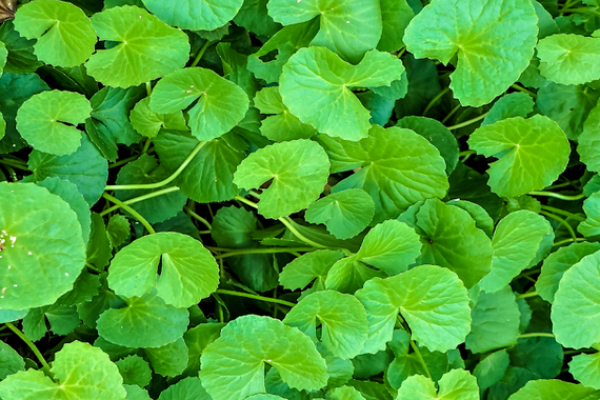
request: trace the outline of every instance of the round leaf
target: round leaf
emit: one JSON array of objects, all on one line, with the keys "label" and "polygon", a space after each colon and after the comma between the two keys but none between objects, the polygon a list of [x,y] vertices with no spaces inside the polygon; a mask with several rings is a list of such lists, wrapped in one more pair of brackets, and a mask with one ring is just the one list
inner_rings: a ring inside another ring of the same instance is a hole
[{"label": "round leaf", "polygon": [[317,338],[316,329],[319,322],[322,328],[321,340],[327,349],[334,355],[343,359],[351,359],[358,355],[367,339],[368,329],[367,316],[363,306],[354,296],[333,291],[320,291],[304,297],[286,316],[283,321],[288,326],[295,327],[310,337],[316,342]]},{"label": "round leaf", "polygon": [[331,393],[331,400],[365,400],[365,397],[356,389],[350,386],[345,386],[343,387],[335,388]]},{"label": "round leaf", "polygon": [[529,119],[518,117],[499,121],[493,124],[479,128],[471,135],[468,141],[469,146],[478,153],[486,156],[498,158],[496,162],[492,163],[488,172],[490,176],[488,183],[493,192],[503,197],[517,197],[548,186],[555,181],[565,169],[569,158],[570,148],[569,141],[557,123],[544,116],[537,115]]},{"label": "round leaf", "polygon": [[417,58],[435,58],[447,65],[458,52],[458,63],[456,69],[451,75],[450,87],[463,106],[472,106],[477,107],[488,103],[501,94],[520,77],[532,58],[537,40],[538,26],[538,19],[531,2],[522,1],[489,0],[484,3],[480,0],[434,0],[413,19],[405,31],[404,41],[408,50]]},{"label": "round leaf", "polygon": [[537,46],[537,55],[540,60],[540,74],[549,80],[557,83],[567,85],[577,85],[600,79],[600,38],[593,38],[570,34],[556,34],[540,40]]},{"label": "round leaf", "polygon": [[159,18],[168,24],[188,30],[205,30],[210,31],[222,26],[234,18],[243,4],[243,0],[230,0],[226,1],[216,0],[175,0],[167,3],[162,0],[142,0],[145,6],[154,14]]},{"label": "round leaf", "polygon": [[578,231],[585,236],[588,237],[600,235],[600,211],[599,207],[600,203],[600,192],[595,192],[589,197],[585,200],[583,205],[583,209],[586,215],[586,220],[579,224],[577,228]]},{"label": "round leaf", "polygon": [[171,73],[160,80],[151,94],[149,106],[152,111],[162,114],[170,114],[186,109],[195,102],[194,106],[187,111],[189,116],[188,123],[194,136],[201,140],[210,140],[221,136],[235,127],[244,117],[248,109],[249,100],[244,91],[236,84],[221,77],[211,70],[202,68],[186,68]]},{"label": "round leaf", "polygon": [[152,111],[149,107],[150,98],[146,97],[137,103],[130,113],[130,121],[135,130],[141,135],[147,137],[156,137],[161,128],[184,131],[188,130],[185,121],[185,120],[181,111],[169,114],[159,114]]},{"label": "round leaf", "polygon": [[419,375],[415,375],[408,378],[403,382],[398,394],[397,400],[435,400],[439,399],[450,400],[479,400],[479,389],[476,378],[467,371],[459,369],[454,369],[446,374],[438,381],[439,391],[436,390],[434,382],[429,378]]},{"label": "round leaf", "polygon": [[562,400],[566,399],[573,400],[596,400],[600,399],[600,391],[580,385],[568,382],[557,380],[532,380],[514,394],[510,396],[508,400]]},{"label": "round leaf", "polygon": [[150,382],[152,377],[152,372],[147,362],[139,356],[135,355],[131,355],[120,360],[115,363],[119,369],[119,372],[123,378],[123,383],[130,385],[137,385],[141,387],[147,386]]},{"label": "round leaf", "polygon": [[80,8],[68,2],[53,0],[37,0],[28,3],[19,8],[15,16],[14,26],[20,34],[28,39],[38,39],[34,47],[36,56],[45,63],[63,67],[72,67],[82,64],[94,53],[97,40],[96,33],[89,19]]},{"label": "round leaf", "polygon": [[249,190],[259,187],[271,179],[273,180],[269,188],[263,191],[258,207],[259,213],[265,217],[275,219],[297,212],[307,207],[318,198],[326,183],[329,175],[329,160],[325,152],[318,143],[307,140],[297,140],[288,142],[274,144],[263,148],[249,155],[239,166],[234,176],[234,182],[238,187]]},{"label": "round leaf", "polygon": [[162,391],[158,400],[212,400],[212,398],[207,394],[200,381],[197,377],[190,377],[180,381],[173,385],[169,386],[166,390]]},{"label": "round leaf", "polygon": [[93,15],[92,24],[101,40],[107,40],[119,43],[115,46],[105,50],[100,50],[92,56],[85,66],[89,75],[107,86],[125,87],[134,86],[163,76],[170,72],[184,67],[189,58],[190,47],[187,35],[180,30],[170,27],[143,9],[133,6],[113,7]]},{"label": "round leaf", "polygon": [[600,353],[596,353],[592,354],[581,354],[574,356],[572,360],[569,364],[569,371],[574,378],[585,386],[587,386],[596,389],[600,389]]},{"label": "round leaf", "polygon": [[75,213],[67,203],[44,188],[31,184],[1,182],[0,187],[0,283],[0,309],[19,309],[37,307],[54,303],[61,295],[72,289],[74,283],[84,266],[85,258],[85,247],[83,242],[81,228]]},{"label": "round leaf", "polygon": [[78,93],[54,90],[41,93],[33,96],[20,107],[16,117],[17,128],[22,137],[35,149],[42,152],[60,156],[71,154],[81,146],[81,132],[75,126],[82,123],[89,117],[92,110],[89,101],[82,95]]},{"label": "round leaf", "polygon": [[526,117],[533,111],[534,105],[534,100],[528,94],[520,92],[514,92],[512,93],[506,94],[496,101],[483,121],[482,120],[481,126],[489,125],[501,120],[514,117]]}]

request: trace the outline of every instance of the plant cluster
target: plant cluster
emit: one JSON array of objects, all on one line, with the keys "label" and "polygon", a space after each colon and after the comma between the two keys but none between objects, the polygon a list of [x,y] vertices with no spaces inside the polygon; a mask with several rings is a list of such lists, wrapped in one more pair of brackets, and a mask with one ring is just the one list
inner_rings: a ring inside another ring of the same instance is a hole
[{"label": "plant cluster", "polygon": [[319,399],[342,400],[600,400],[600,113],[600,0],[65,0],[0,0],[0,400],[300,400]]}]

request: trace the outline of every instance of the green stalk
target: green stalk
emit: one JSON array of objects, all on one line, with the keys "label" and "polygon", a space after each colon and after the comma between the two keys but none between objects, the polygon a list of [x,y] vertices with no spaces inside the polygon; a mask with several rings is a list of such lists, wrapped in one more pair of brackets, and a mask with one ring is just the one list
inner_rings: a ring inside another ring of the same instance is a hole
[{"label": "green stalk", "polygon": [[422,114],[424,117],[430,109],[447,93],[449,92],[450,88],[446,87],[437,94],[427,105]]},{"label": "green stalk", "polygon": [[210,223],[205,219],[200,216],[187,206],[185,206],[184,209],[187,213],[195,219],[202,223],[208,228],[208,229],[209,234],[212,230],[212,227]]},{"label": "green stalk", "polygon": [[579,221],[583,221],[586,219],[585,218],[579,215],[571,213],[567,211],[562,210],[558,208],[553,207],[544,205],[541,205],[542,210],[546,210],[546,211],[565,216],[565,217],[574,219]]},{"label": "green stalk", "polygon": [[538,293],[535,291],[531,291],[533,292],[528,292],[523,294],[517,295],[516,297],[517,301],[518,299],[522,299],[534,297],[538,296]]},{"label": "green stalk", "polygon": [[106,193],[103,193],[102,197],[118,205],[122,208],[127,211],[139,221],[147,230],[151,234],[155,234],[156,232],[153,227],[149,224],[147,220],[142,217],[139,213],[129,206],[123,202],[116,198]]},{"label": "green stalk", "polygon": [[561,241],[557,242],[553,244],[553,247],[561,246],[561,245],[573,242],[580,242],[587,241],[587,238],[577,238],[577,240],[573,240],[572,238],[568,238]]},{"label": "green stalk", "polygon": [[455,130],[468,126],[477,122],[485,118],[489,113],[489,112],[472,119],[447,128],[449,130]]},{"label": "green stalk", "polygon": [[523,334],[519,335],[519,338],[525,338],[540,337],[544,337],[555,338],[555,335],[550,333],[547,333],[540,332],[536,333],[531,333]]},{"label": "green stalk", "polygon": [[544,215],[548,217],[557,221],[566,228],[569,232],[574,241],[578,240],[577,239],[577,236],[575,232],[568,222],[564,220],[564,219],[557,216],[548,212],[541,210],[539,214]]},{"label": "green stalk", "polygon": [[537,98],[537,94],[533,92],[532,92],[525,88],[517,84],[512,84],[511,87],[512,88],[516,90],[520,91],[527,94],[535,99]]},{"label": "green stalk", "polygon": [[416,345],[413,340],[410,340],[410,345],[416,355],[418,360],[422,366],[427,376],[427,377],[431,379],[431,375],[419,349]]},{"label": "green stalk", "polygon": [[281,217],[283,218],[279,218],[279,221],[283,223],[292,233],[292,234],[305,243],[311,246],[318,248],[329,248],[326,246],[322,245],[307,238],[298,231],[292,224],[291,220],[287,217]]},{"label": "green stalk", "polygon": [[247,293],[233,291],[229,290],[219,289],[214,293],[241,297],[248,298],[256,300],[284,305],[288,307],[293,307],[297,304],[283,300],[279,299],[275,299]]},{"label": "green stalk", "polygon": [[196,67],[202,58],[206,51],[209,46],[210,46],[211,42],[212,41],[206,40],[202,47],[199,51],[192,64],[191,67]]},{"label": "green stalk", "polygon": [[6,322],[5,325],[19,337],[32,351],[41,363],[43,369],[48,376],[52,378],[53,376],[50,370],[50,366],[49,365],[35,344],[28,338],[17,328],[10,322]]},{"label": "green stalk", "polygon": [[[129,205],[133,204],[152,198],[156,197],[173,192],[179,191],[179,187],[170,187],[168,188],[153,192],[140,196],[124,201],[123,200],[123,204]],[[119,209],[121,206],[117,204],[101,212],[99,216],[103,216],[109,214],[109,213]]]},{"label": "green stalk", "polygon": [[264,248],[242,249],[236,250],[215,256],[217,260],[239,255],[252,254],[266,254],[283,253],[306,252],[310,252],[316,249],[313,247],[278,247],[274,248]]},{"label": "green stalk", "polygon": [[582,193],[578,195],[571,196],[567,195],[563,195],[559,193],[550,192],[546,191],[533,191],[528,194],[534,196],[541,196],[557,198],[558,199],[568,201],[576,201],[585,198],[585,194]]}]

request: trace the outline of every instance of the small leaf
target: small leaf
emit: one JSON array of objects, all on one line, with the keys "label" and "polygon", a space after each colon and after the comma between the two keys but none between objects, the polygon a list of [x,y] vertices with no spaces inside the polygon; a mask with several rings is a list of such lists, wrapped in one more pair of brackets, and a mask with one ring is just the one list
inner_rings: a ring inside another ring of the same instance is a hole
[{"label": "small leaf", "polygon": [[131,231],[131,227],[128,220],[123,216],[118,214],[114,214],[110,219],[107,225],[106,230],[106,234],[113,248],[117,248],[121,246],[127,239],[130,235]]},{"label": "small leaf", "polygon": [[157,348],[146,348],[144,351],[155,373],[165,377],[176,377],[183,373],[188,363],[188,349],[182,337],[176,341]]},{"label": "small leaf", "polygon": [[131,112],[130,117],[131,124],[138,133],[143,136],[152,138],[157,136],[161,128],[186,131],[187,127],[183,115],[184,114],[180,111],[168,114],[161,114],[153,112],[149,107],[150,98],[146,97],[137,103]]},{"label": "small leaf", "polygon": [[481,126],[490,125],[498,121],[509,118],[518,117],[526,118],[533,110],[534,106],[534,102],[531,96],[521,92],[514,92],[512,93],[506,94],[496,101],[482,122]]},{"label": "small leaf", "polygon": [[429,378],[419,375],[415,375],[408,378],[403,383],[398,393],[397,400],[434,400],[438,399],[451,400],[479,400],[479,390],[476,379],[467,371],[459,369],[454,369],[443,376],[438,383],[439,391],[437,390],[433,381]]},{"label": "small leaf", "polygon": [[348,386],[343,386],[345,387],[341,387],[334,389],[331,393],[331,400],[366,400],[359,391],[352,387]]},{"label": "small leaf", "polygon": [[213,400],[206,392],[198,378],[194,377],[190,377],[185,379],[184,379],[169,387],[161,393],[158,400]]},{"label": "small leaf", "polygon": [[574,356],[571,362],[569,362],[569,371],[575,379],[585,386],[600,390],[600,379],[598,378],[600,371],[600,353],[595,353],[593,354],[581,354]]},{"label": "small leaf", "polygon": [[242,6],[243,0],[229,0],[225,2],[217,0],[177,0],[167,3],[161,0],[142,0],[149,11],[168,24],[174,26],[184,29],[196,31],[201,30],[213,30],[222,26],[234,18]]},{"label": "small leaf", "polygon": [[0,341],[0,379],[3,380],[7,378],[7,376],[12,375],[20,371],[25,370],[25,363],[22,357],[10,346],[2,341]]},{"label": "small leaf", "polygon": [[539,66],[541,75],[550,80],[559,84],[572,85],[581,84],[600,79],[600,68],[597,67],[600,60],[600,38],[593,38],[567,34],[557,34],[541,39],[537,46],[537,55],[541,61]]},{"label": "small leaf", "polygon": [[130,355],[120,360],[115,363],[119,369],[119,372],[123,378],[123,383],[129,385],[137,385],[141,387],[145,387],[150,383],[152,376],[152,372],[147,362],[137,355]]},{"label": "small leaf", "polygon": [[510,362],[510,359],[506,349],[503,349],[492,353],[479,362],[472,373],[477,379],[478,387],[483,391],[501,380],[505,374]]},{"label": "small leaf", "polygon": [[21,36],[15,29],[13,21],[4,21],[0,27],[0,39],[5,45],[8,51],[8,55],[6,63],[4,67],[4,73],[28,74],[36,71],[44,63],[37,59],[34,53],[35,40],[29,40]]},{"label": "small leaf", "polygon": [[320,282],[324,282],[330,268],[340,259],[344,256],[342,252],[331,250],[319,250],[313,252],[307,253],[295,259],[284,267],[279,277],[280,284],[287,289],[292,290],[303,289],[316,279]]}]

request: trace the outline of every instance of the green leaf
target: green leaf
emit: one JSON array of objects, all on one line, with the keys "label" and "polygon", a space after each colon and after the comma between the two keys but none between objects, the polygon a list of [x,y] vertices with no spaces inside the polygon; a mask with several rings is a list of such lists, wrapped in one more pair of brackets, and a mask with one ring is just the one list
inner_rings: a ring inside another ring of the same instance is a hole
[{"label": "green leaf", "polygon": [[526,209],[511,213],[502,219],[497,225],[492,242],[493,251],[492,268],[489,274],[482,279],[480,285],[483,290],[490,293],[500,290],[510,283],[516,276],[529,266],[536,256],[546,236],[555,236],[552,227],[544,217]]},{"label": "green leaf", "polygon": [[580,160],[584,163],[589,171],[597,172],[600,171],[600,162],[597,156],[598,152],[600,149],[600,107],[597,105],[590,111],[588,116],[583,125],[583,130],[578,140],[577,152],[580,156]]},{"label": "green leaf", "polygon": [[[142,237],[118,252],[110,265],[108,281],[110,287],[118,294],[125,297],[142,296],[153,287],[157,287],[157,295],[163,299],[166,304],[171,304],[177,307],[188,307],[201,301],[216,290],[219,282],[219,268],[211,253],[199,242],[188,236],[173,232],[161,232],[156,234]],[[160,260],[161,270],[157,280],[157,274]]]},{"label": "green leaf", "polygon": [[574,356],[571,362],[569,362],[569,371],[575,379],[585,386],[600,390],[600,379],[598,378],[600,370],[600,353],[595,353],[593,354],[581,354]]},{"label": "green leaf", "polygon": [[64,156],[55,156],[47,154],[35,150],[29,155],[28,167],[34,174],[27,178],[34,182],[40,181],[50,177],[57,177],[75,184],[78,188],[79,192],[83,195],[87,203],[91,206],[95,204],[101,196],[104,191],[108,177],[108,162],[101,155],[91,142],[84,136],[82,139],[81,146],[72,154]]},{"label": "green leaf", "polygon": [[599,342],[600,334],[600,324],[596,316],[600,311],[600,296],[595,288],[600,284],[600,253],[597,252],[587,256],[564,273],[554,299],[551,316],[553,324],[553,331],[558,342],[564,346],[576,349],[591,346]]},{"label": "green leaf", "polygon": [[180,111],[168,114],[161,114],[153,112],[149,107],[150,98],[146,97],[137,103],[130,113],[130,118],[131,124],[140,135],[147,137],[152,138],[157,136],[161,128],[176,130],[186,131],[187,127],[182,112]]},{"label": "green leaf", "polygon": [[213,400],[206,392],[198,378],[194,377],[190,377],[180,381],[163,391],[160,395],[159,400]]},{"label": "green leaf", "polygon": [[596,400],[600,399],[600,391],[580,385],[572,383],[556,380],[535,380],[529,382],[516,393],[509,397],[509,400],[562,400],[566,399],[573,400]]},{"label": "green leaf", "polygon": [[1,112],[0,113],[0,139],[1,141],[4,137],[6,133],[6,123],[3,116]]},{"label": "green leaf", "polygon": [[[118,42],[116,46],[109,49],[97,51],[86,64],[89,75],[105,85],[126,88],[159,78],[174,70],[184,67],[189,58],[190,47],[187,36],[181,31],[167,25],[143,9],[133,6],[110,8],[92,16],[92,23],[101,40],[106,40]],[[121,28],[128,26],[126,30]]]},{"label": "green leaf", "polygon": [[115,214],[110,219],[107,225],[106,230],[106,234],[110,243],[112,247],[117,248],[121,246],[127,239],[130,235],[131,229],[129,222],[125,217],[121,215]]},{"label": "green leaf", "polygon": [[294,3],[283,0],[270,0],[267,6],[269,14],[275,21],[285,25],[297,24],[314,19],[318,21],[320,29],[310,45],[323,46],[336,53],[353,63],[358,63],[366,52],[376,47],[380,39],[382,31],[381,12],[378,0],[348,0],[344,2],[331,3],[325,0],[306,0]]},{"label": "green leaf", "polygon": [[306,221],[317,224],[322,223],[326,225],[328,231],[339,239],[348,239],[357,235],[361,232],[368,226],[372,219],[374,214],[374,204],[372,198],[364,191],[360,189],[351,189],[341,192],[335,193],[325,197],[310,205],[306,212],[305,217]]},{"label": "green leaf", "polygon": [[25,363],[22,357],[10,346],[2,341],[0,341],[0,379],[3,380],[8,376],[16,373],[25,369]]},{"label": "green leaf", "polygon": [[[356,87],[368,87],[389,86],[393,81],[401,79],[404,68],[400,60],[388,53],[379,52],[375,50],[369,51],[358,65],[348,64],[332,51],[322,47],[308,47],[300,50],[290,58],[283,68],[280,81],[280,91],[283,102],[300,121],[311,125],[321,133],[334,137],[355,141],[366,138],[369,134],[371,116],[350,89]],[[295,7],[288,4],[287,9]],[[311,0],[304,0],[307,4]]]},{"label": "green leaf", "polygon": [[315,278],[319,282],[323,283],[330,268],[340,259],[344,256],[342,252],[333,250],[320,250],[307,253],[295,259],[284,267],[279,277],[280,284],[287,289],[292,290],[303,289],[311,283]]},{"label": "green leaf", "polygon": [[6,46],[1,40],[0,42],[0,76],[2,75],[3,69],[6,64],[8,55],[8,50],[7,52]]},{"label": "green leaf", "polygon": [[[365,284],[369,280],[375,277],[384,278],[387,274],[381,271],[369,267],[363,263],[357,260],[357,256],[351,256],[340,260],[333,265],[328,272],[325,281],[325,288],[340,291],[338,292],[353,294]],[[321,282],[317,281],[317,284]],[[318,287],[316,285],[312,287]]]},{"label": "green leaf", "polygon": [[301,139],[294,141],[274,144],[261,149],[250,155],[239,165],[234,177],[234,184],[243,189],[252,189],[257,188],[271,179],[274,179],[268,189],[263,190],[258,207],[258,212],[265,217],[274,219],[289,215],[307,207],[318,198],[326,183],[329,175],[329,161],[325,152],[318,143]]},{"label": "green leaf", "polygon": [[505,374],[510,362],[509,356],[505,348],[503,349],[492,353],[479,362],[472,373],[477,379],[478,386],[482,392],[499,381]]},{"label": "green leaf", "polygon": [[366,309],[369,322],[369,338],[362,353],[374,353],[385,348],[385,344],[392,339],[394,326],[399,312],[411,329],[413,339],[430,350],[444,352],[457,346],[463,342],[470,329],[471,320],[468,295],[466,289],[455,273],[444,268],[431,265],[422,265],[396,276],[384,279],[375,278],[365,283],[364,288],[359,290],[356,295]]},{"label": "green leaf", "polygon": [[292,388],[311,391],[324,387],[328,379],[325,362],[316,349],[310,338],[293,328],[285,326],[282,322],[271,318],[247,315],[230,322],[223,328],[220,338],[206,347],[201,358],[202,368],[200,375],[204,387],[214,400],[241,400],[253,394],[265,393],[264,373],[266,362],[277,370],[284,382]]},{"label": "green leaf", "polygon": [[383,27],[382,34],[377,47],[379,51],[395,52],[403,46],[403,38],[406,28],[415,15],[414,11],[410,7],[406,0],[380,0],[380,4]]},{"label": "green leaf", "polygon": [[75,341],[64,345],[62,349],[58,352],[50,370],[54,377],[55,381],[44,375],[42,371],[31,369],[12,375],[0,382],[0,395],[5,399],[23,400],[36,399],[44,400],[48,399],[69,398],[85,400],[100,399],[105,399],[125,400],[126,392],[122,385],[122,379],[115,364],[111,362],[108,356],[99,349],[94,347],[87,343]]},{"label": "green leaf", "polygon": [[487,115],[482,122],[481,126],[490,125],[498,121],[509,118],[517,117],[521,117],[525,118],[532,113],[534,106],[534,102],[530,95],[520,92],[515,92],[506,94],[497,100],[492,107]]},{"label": "green leaf", "polygon": [[116,362],[119,372],[123,378],[123,384],[132,385],[137,385],[141,387],[147,386],[150,382],[152,378],[152,372],[147,362],[137,355],[130,355]]},{"label": "green leaf", "polygon": [[194,136],[201,140],[210,140],[221,136],[236,126],[244,117],[248,109],[248,97],[242,89],[234,83],[221,77],[211,70],[203,68],[185,68],[171,73],[160,80],[154,89],[150,98],[149,106],[152,111],[163,114],[168,114],[183,110],[195,103],[187,112],[189,125]]},{"label": "green leaf", "polygon": [[600,38],[595,38],[585,37],[577,35],[557,34],[540,40],[537,46],[537,55],[541,62],[539,67],[541,75],[550,80],[559,84],[572,85],[581,84],[600,79],[600,68],[597,67],[600,60]]},{"label": "green leaf", "polygon": [[85,248],[82,237],[81,228],[75,213],[67,203],[44,188],[31,184],[1,182],[0,187],[0,242],[3,248],[0,263],[0,280],[2,287],[0,297],[0,309],[22,309],[52,304],[63,294],[70,290],[74,282],[84,266],[85,258]]},{"label": "green leaf", "polygon": [[126,389],[127,395],[126,400],[151,400],[150,396],[149,396],[147,391],[135,385],[125,385],[124,383],[123,387]]},{"label": "green leaf", "polygon": [[398,393],[397,400],[434,400],[438,399],[451,400],[479,400],[479,390],[476,379],[467,371],[459,369],[455,369],[445,374],[438,383],[439,389],[437,391],[433,381],[429,378],[419,375],[415,375],[408,378],[403,383]]},{"label": "green leaf", "polygon": [[343,386],[345,387],[340,387],[333,390],[330,397],[333,400],[366,400],[359,391],[354,388],[350,386]]},{"label": "green leaf", "polygon": [[207,345],[216,340],[220,335],[221,329],[226,325],[222,323],[204,323],[188,330],[184,335],[184,340],[188,349],[187,366],[184,374],[192,376],[197,376],[200,368],[200,357]]},{"label": "green leaf", "polygon": [[4,69],[4,73],[28,74],[36,71],[43,64],[34,54],[34,48],[35,40],[29,40],[20,36],[20,35],[15,29],[13,22],[9,20],[3,22],[0,28],[0,39],[5,45],[8,52],[8,57]]},{"label": "green leaf", "polygon": [[498,158],[498,161],[491,164],[488,172],[490,176],[488,183],[494,193],[504,197],[514,197],[523,195],[535,190],[539,190],[553,183],[565,169],[569,158],[570,148],[568,140],[558,124],[546,117],[537,115],[529,119],[519,117],[503,120],[490,125],[479,128],[469,137],[468,144],[472,149],[485,156]]},{"label": "green leaf", "polygon": [[147,348],[144,351],[150,362],[155,373],[167,377],[176,377],[183,373],[188,363],[188,349],[183,338],[181,338],[174,342],[158,348]]},{"label": "green leaf", "polygon": [[352,188],[361,188],[369,194],[375,203],[375,216],[372,223],[378,223],[387,219],[396,218],[411,205],[423,199],[445,196],[448,188],[448,183],[445,171],[445,164],[437,149],[425,139],[412,131],[395,127],[386,129],[375,125],[370,130],[369,137],[358,142],[345,141],[321,135],[318,140],[325,149],[331,161],[331,173],[337,173],[361,168],[333,187],[333,193]]},{"label": "green leaf", "polygon": [[127,347],[141,348],[154,347],[160,347],[173,342],[182,337],[187,327],[189,320],[187,310],[168,305],[156,295],[156,290],[139,297],[135,297],[125,300],[125,308],[111,308],[102,313],[97,322],[97,327],[99,335],[112,343]]},{"label": "green leaf", "polygon": [[79,148],[81,143],[81,131],[76,128],[77,124],[82,124],[90,115],[92,110],[89,101],[82,95],[71,92],[54,90],[35,95],[25,102],[19,110],[16,118],[17,128],[23,138],[35,149],[42,152],[60,156],[71,154]]},{"label": "green leaf", "polygon": [[598,207],[600,202],[600,192],[595,192],[583,202],[583,209],[586,215],[586,220],[578,225],[577,230],[583,235],[587,237],[593,236],[600,235],[600,215]]},{"label": "green leaf", "polygon": [[231,0],[224,2],[217,0],[176,0],[167,4],[161,0],[142,0],[149,11],[168,24],[187,30],[213,30],[225,24],[234,18],[242,6],[243,0]]},{"label": "green leaf", "polygon": [[474,353],[486,353],[498,349],[516,344],[519,336],[520,314],[518,306],[511,288],[505,285],[504,289],[491,293],[481,292],[478,296],[477,302],[471,313],[472,319],[471,331],[466,338],[466,348],[470,350]]},{"label": "green leaf", "polygon": [[600,243],[590,243],[585,242],[581,243],[573,243],[568,246],[559,248],[557,251],[549,255],[543,262],[540,274],[536,281],[535,287],[537,292],[541,298],[552,304],[554,302],[555,294],[558,289],[560,281],[567,270],[587,256],[600,250]]},{"label": "green leaf", "polygon": [[94,53],[97,40],[95,31],[89,19],[81,9],[71,3],[55,0],[37,0],[21,6],[15,16],[14,26],[22,36],[28,39],[38,39],[34,47],[37,58],[45,63],[65,67],[72,67],[82,64]]},{"label": "green leaf", "polygon": [[236,24],[245,28],[249,31],[260,35],[273,36],[276,32],[282,28],[280,24],[274,22],[267,12],[267,6],[268,0],[245,0],[241,8],[233,20]]},{"label": "green leaf", "polygon": [[538,30],[537,25],[538,19],[534,9],[530,2],[513,2],[507,3],[502,0],[491,0],[484,4],[479,0],[452,0],[450,1],[433,1],[414,18],[406,29],[404,40],[408,50],[418,58],[436,58],[446,65],[458,54],[458,63],[456,69],[451,75],[450,87],[463,106],[472,106],[477,107],[488,103],[508,89],[519,77],[526,68],[534,52]]},{"label": "green leaf", "polygon": [[362,305],[354,296],[333,291],[321,291],[306,296],[293,308],[287,314],[283,321],[288,326],[295,327],[317,342],[316,326],[321,325],[321,340],[326,348],[334,355],[343,359],[351,359],[358,355],[367,339],[368,329],[367,315]]}]

